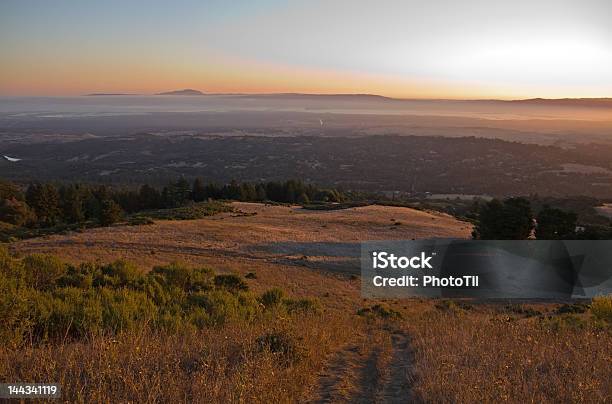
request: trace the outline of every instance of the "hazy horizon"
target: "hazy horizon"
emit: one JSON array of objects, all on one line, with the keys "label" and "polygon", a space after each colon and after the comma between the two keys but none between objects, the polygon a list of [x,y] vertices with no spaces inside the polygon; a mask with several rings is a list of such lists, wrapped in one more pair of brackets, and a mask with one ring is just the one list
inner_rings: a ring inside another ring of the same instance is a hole
[{"label": "hazy horizon", "polygon": [[[531,101],[540,100],[544,101],[599,100],[607,101],[612,100],[612,96],[584,97],[542,97],[538,96],[528,97],[471,97],[411,97],[391,96],[375,93],[370,93],[348,92],[344,93],[328,92],[285,92],[281,91],[277,92],[209,92],[191,87],[171,90],[167,89],[157,91],[149,93],[136,93],[124,91],[111,92],[109,91],[101,91],[78,94],[60,95],[46,95],[42,94],[20,95],[9,95],[0,93],[0,98],[8,99],[13,98],[66,98],[89,97],[151,97],[162,96],[169,99],[173,97],[182,98],[205,96],[290,96],[312,96],[323,97],[327,96],[370,97],[374,97],[396,101],[446,101],[453,102],[468,101],[496,102]],[[162,94],[166,92],[178,92],[188,90],[193,90],[201,92],[202,94],[189,95],[175,94]]]}]

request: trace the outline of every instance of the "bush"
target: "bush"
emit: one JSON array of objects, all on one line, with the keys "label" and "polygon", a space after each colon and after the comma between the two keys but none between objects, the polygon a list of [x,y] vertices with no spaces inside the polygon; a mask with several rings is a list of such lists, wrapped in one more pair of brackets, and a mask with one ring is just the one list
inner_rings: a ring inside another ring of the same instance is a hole
[{"label": "bush", "polygon": [[303,299],[285,299],[283,302],[286,308],[288,313],[292,314],[297,313],[303,313],[301,314],[310,313],[315,313],[319,312],[320,308],[320,303],[316,300],[301,298]]},{"label": "bush", "polygon": [[36,289],[48,289],[54,287],[59,279],[67,272],[67,266],[57,258],[53,256],[41,254],[33,254],[23,258],[23,269],[24,279],[27,285]]},{"label": "bush", "polygon": [[524,306],[524,305],[513,304],[511,305],[506,305],[504,308],[505,311],[516,314],[522,315],[525,317],[532,317],[541,315],[543,314],[539,311],[534,309],[533,308]]},{"label": "bush", "polygon": [[38,293],[32,296],[32,312],[34,328],[34,335],[40,338],[54,337],[61,338],[66,336],[81,337],[98,332],[102,329],[103,323],[102,307],[99,294],[94,292],[84,293],[79,288],[62,288],[52,293]]},{"label": "bush", "polygon": [[159,275],[158,279],[166,286],[175,286],[185,291],[190,292],[209,290],[212,288],[211,280],[213,276],[213,274],[211,270],[204,268],[191,269],[177,263],[169,264],[171,265],[155,267],[150,274],[155,275]]},{"label": "bush", "polygon": [[587,311],[589,307],[585,304],[563,304],[563,305],[557,308],[556,313],[559,314],[579,314],[583,313]]},{"label": "bush", "polygon": [[591,313],[598,319],[606,321],[612,323],[612,295],[604,296],[592,298],[591,309]]},{"label": "bush", "polygon": [[[448,311],[457,312],[463,310],[470,310],[474,307],[467,303],[450,300],[441,300],[435,304],[436,309],[444,311]],[[512,311],[516,309],[511,306],[506,306],[505,310]]]},{"label": "bush", "polygon": [[198,306],[202,307],[208,315],[208,324],[217,326],[222,325],[231,320],[239,320],[237,319],[249,320],[253,319],[258,309],[256,303],[253,299],[243,298],[223,290],[217,290],[201,295],[199,299],[192,299],[192,302],[198,302]]},{"label": "bush", "polygon": [[118,261],[102,267],[102,279],[98,281],[96,286],[103,286],[107,285],[116,286],[128,286],[133,287],[143,282],[144,278],[144,272],[138,268],[135,264],[120,260]]},{"label": "bush", "polygon": [[266,351],[276,355],[279,359],[280,363],[285,366],[299,362],[303,356],[303,349],[297,342],[295,337],[284,331],[278,332],[271,332],[257,338],[257,345],[260,352]]},{"label": "bush", "polygon": [[362,308],[357,311],[357,315],[364,316],[370,318],[394,319],[398,319],[402,318],[401,313],[393,309],[378,304],[368,308]]},{"label": "bush", "polygon": [[138,325],[150,320],[155,320],[158,309],[145,293],[126,289],[112,290],[107,288],[103,288],[100,293],[102,308],[102,313],[104,328],[113,332],[118,332],[123,330],[134,329]]},{"label": "bush", "polygon": [[586,323],[585,319],[575,314],[561,314],[563,315],[549,317],[543,320],[543,324],[550,329],[555,332],[566,329],[580,329],[585,327]]},{"label": "bush", "polygon": [[134,216],[129,219],[129,220],[128,224],[132,226],[143,225],[151,225],[155,223],[153,219],[147,216]]},{"label": "bush", "polygon": [[149,324],[153,327],[175,331],[187,329],[221,325],[234,321],[250,322],[262,314],[262,301],[268,307],[284,305],[290,313],[316,312],[318,305],[309,299],[283,300],[283,292],[279,289],[271,289],[258,299],[246,291],[246,282],[236,275],[220,275],[215,277],[211,270],[200,268],[191,269],[179,264],[157,267],[146,273],[130,262],[120,261],[105,265],[90,263],[74,266],[64,264],[55,257],[37,254],[28,256],[21,260],[12,258],[4,248],[0,248],[0,343],[18,346],[26,341],[63,340],[67,338],[77,339],[102,333],[116,334]]},{"label": "bush", "polygon": [[260,299],[261,303],[265,306],[266,310],[268,308],[276,307],[280,305],[283,299],[284,294],[282,290],[278,288],[273,288],[263,293]]},{"label": "bush", "polygon": [[225,289],[230,292],[235,293],[241,291],[248,291],[248,285],[237,275],[231,274],[226,275],[218,275],[214,277],[214,283],[217,288]]}]

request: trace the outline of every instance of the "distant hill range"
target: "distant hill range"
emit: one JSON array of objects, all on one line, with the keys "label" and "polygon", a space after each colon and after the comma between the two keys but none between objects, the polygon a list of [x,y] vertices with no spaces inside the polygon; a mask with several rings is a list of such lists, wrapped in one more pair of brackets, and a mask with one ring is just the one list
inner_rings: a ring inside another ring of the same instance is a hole
[{"label": "distant hill range", "polygon": [[190,89],[185,89],[181,90],[178,90],[166,92],[158,93],[155,95],[171,95],[190,96],[196,96],[205,95],[204,93],[198,90]]},{"label": "distant hill range", "polygon": [[123,96],[136,95],[140,95],[138,94],[119,93],[92,93],[88,94],[84,94],[87,96]]},{"label": "distant hill range", "polygon": [[[407,102],[429,104],[429,103],[436,104],[444,103],[449,104],[493,104],[502,105],[506,104],[558,107],[612,108],[612,98],[573,98],[551,99],[540,98],[509,100],[487,99],[474,99],[470,100],[460,99],[424,99],[394,98],[373,94],[320,94],[298,93],[262,93],[258,94],[236,93],[212,93],[206,94],[198,90],[192,89],[183,89],[153,94],[164,96],[200,96],[209,95],[239,98],[270,99],[295,100],[319,100],[342,101],[361,101],[403,103]],[[113,93],[91,93],[86,96],[113,96],[138,95],[140,94]]]},{"label": "distant hill range", "polygon": [[530,99],[511,101],[511,102],[524,104],[543,105],[558,106],[599,107],[612,108],[612,98],[574,98],[552,99],[534,98],[535,99]]}]

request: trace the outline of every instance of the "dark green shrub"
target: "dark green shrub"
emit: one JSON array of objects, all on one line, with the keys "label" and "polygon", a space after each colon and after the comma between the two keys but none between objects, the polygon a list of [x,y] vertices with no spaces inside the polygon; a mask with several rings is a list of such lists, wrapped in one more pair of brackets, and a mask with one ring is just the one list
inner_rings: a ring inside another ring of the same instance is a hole
[{"label": "dark green shrub", "polygon": [[88,289],[92,287],[94,283],[94,277],[98,282],[102,275],[99,265],[90,263],[83,263],[77,266],[68,265],[66,272],[57,282],[58,286],[63,287],[71,286],[83,289]]},{"label": "dark green shrub", "polygon": [[221,325],[227,323],[228,321],[241,319],[245,320],[249,320],[253,318],[258,309],[255,300],[236,295],[223,290],[215,290],[201,296],[200,304],[209,315],[209,325]]},{"label": "dark green shrub", "polygon": [[257,279],[257,277],[256,273],[252,272],[250,272],[245,275],[246,280],[247,279]]},{"label": "dark green shrub", "polygon": [[278,288],[273,288],[263,293],[260,299],[261,303],[267,308],[265,309],[279,306],[283,300],[284,294],[282,290]]},{"label": "dark green shrub", "polygon": [[155,267],[151,272],[151,275],[159,275],[158,279],[166,286],[175,286],[190,292],[208,290],[212,289],[212,283],[211,281],[213,274],[211,270],[203,268],[188,268],[183,265],[177,263],[173,263],[166,266]]},{"label": "dark green shrub", "polygon": [[241,291],[248,291],[248,286],[238,275],[230,274],[225,274],[223,275],[218,275],[214,277],[214,283],[215,287],[229,291],[235,293]]}]

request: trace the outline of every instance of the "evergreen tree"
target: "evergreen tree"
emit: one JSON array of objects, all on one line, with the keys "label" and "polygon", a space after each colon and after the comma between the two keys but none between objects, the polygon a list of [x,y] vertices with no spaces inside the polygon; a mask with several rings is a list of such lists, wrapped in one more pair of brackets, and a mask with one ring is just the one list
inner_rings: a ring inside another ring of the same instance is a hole
[{"label": "evergreen tree", "polygon": [[60,195],[61,201],[60,205],[62,213],[63,220],[68,223],[79,223],[85,220],[84,202],[79,187],[74,185],[67,186],[63,186],[60,190]]},{"label": "evergreen tree", "polygon": [[123,216],[123,211],[120,206],[120,205],[111,199],[106,199],[101,202],[101,207],[99,219],[100,224],[104,226],[108,226],[117,222],[121,220]]},{"label": "evergreen tree", "polygon": [[257,191],[255,187],[252,183],[244,183],[241,185],[240,196],[240,200],[243,201],[255,201],[257,198]]},{"label": "evergreen tree", "polygon": [[283,202],[284,200],[284,188],[282,184],[278,182],[269,182],[267,183],[266,184],[266,193],[268,198],[273,201],[279,202]]},{"label": "evergreen tree", "polygon": [[43,226],[52,226],[56,224],[60,216],[59,199],[59,194],[56,188],[51,184],[31,184],[28,188],[26,194],[26,199],[27,203],[34,211],[37,217],[39,224]]},{"label": "evergreen tree", "polygon": [[474,239],[497,240],[513,240],[526,239],[530,236],[533,229],[533,216],[529,201],[524,198],[517,197],[515,198],[509,198],[502,201],[494,199],[481,206],[478,213],[478,218],[472,235]]},{"label": "evergreen tree", "polygon": [[191,186],[189,182],[182,176],[175,185],[175,199],[179,207],[187,202],[187,201],[192,200],[191,191]]},{"label": "evergreen tree", "polygon": [[131,190],[124,190],[112,192],[112,198],[121,206],[123,210],[129,213],[136,212],[140,210],[140,200],[139,193]]},{"label": "evergreen tree", "polygon": [[138,196],[140,210],[158,209],[162,207],[161,200],[161,195],[159,191],[153,187],[147,184],[141,186]]},{"label": "evergreen tree", "polygon": [[206,189],[203,182],[200,178],[196,178],[193,184],[192,191],[192,197],[195,202],[201,202],[207,199],[206,190]]},{"label": "evergreen tree", "polygon": [[240,200],[241,196],[241,188],[239,184],[238,184],[236,180],[233,180],[223,188],[223,199],[236,200]]},{"label": "evergreen tree", "polygon": [[573,212],[568,212],[545,205],[540,211],[537,216],[536,222],[537,222],[535,233],[537,239],[549,240],[566,239],[573,239],[577,236],[575,232],[577,221],[577,215]]},{"label": "evergreen tree", "polygon": [[205,194],[207,199],[208,198],[214,199],[218,199],[222,198],[222,189],[217,184],[213,183],[209,183],[206,187]]},{"label": "evergreen tree", "polygon": [[268,199],[266,192],[265,186],[262,184],[257,184],[256,189],[256,200],[259,201],[264,201]]}]

